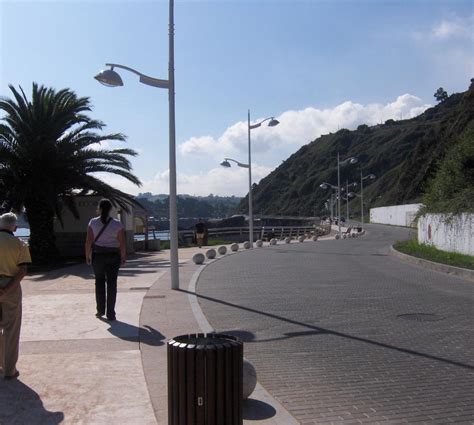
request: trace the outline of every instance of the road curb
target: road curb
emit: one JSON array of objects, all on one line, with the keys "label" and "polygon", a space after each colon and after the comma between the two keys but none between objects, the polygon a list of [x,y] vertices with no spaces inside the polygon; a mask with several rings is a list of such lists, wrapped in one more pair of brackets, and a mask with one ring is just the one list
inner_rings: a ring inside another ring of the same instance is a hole
[{"label": "road curb", "polygon": [[395,249],[393,245],[390,248],[390,253],[404,261],[406,261],[423,267],[432,270],[463,278],[474,282],[474,270],[466,269],[434,262],[416,257],[403,253]]}]

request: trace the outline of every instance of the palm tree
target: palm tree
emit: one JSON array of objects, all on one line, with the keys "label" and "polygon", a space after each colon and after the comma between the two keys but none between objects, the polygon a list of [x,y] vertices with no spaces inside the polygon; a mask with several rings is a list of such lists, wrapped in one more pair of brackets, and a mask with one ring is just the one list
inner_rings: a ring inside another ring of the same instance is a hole
[{"label": "palm tree", "polygon": [[15,99],[0,98],[0,108],[5,114],[0,121],[0,203],[5,200],[11,209],[20,211],[25,208],[30,227],[30,245],[33,261],[39,264],[52,263],[57,257],[53,226],[55,216],[60,218],[63,205],[67,206],[77,218],[79,216],[74,202],[75,195],[98,194],[109,198],[116,204],[128,212],[130,206],[136,202],[131,196],[116,189],[105,183],[96,173],[110,173],[119,175],[139,186],[141,182],[131,172],[131,165],[126,156],[136,156],[136,152],[130,149],[98,149],[100,143],[107,140],[125,141],[125,136],[119,133],[103,135],[96,133],[105,127],[104,123],[90,118],[84,113],[92,109],[88,98],[79,98],[70,88],[58,91],[33,83],[32,97],[29,101],[22,88],[18,92],[12,85],[8,85]]}]

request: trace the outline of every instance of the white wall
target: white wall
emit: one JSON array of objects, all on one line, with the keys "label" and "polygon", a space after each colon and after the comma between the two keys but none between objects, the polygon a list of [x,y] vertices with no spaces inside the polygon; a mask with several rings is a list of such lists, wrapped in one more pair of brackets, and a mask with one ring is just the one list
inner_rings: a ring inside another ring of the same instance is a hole
[{"label": "white wall", "polygon": [[461,214],[456,216],[440,214],[427,214],[419,218],[418,225],[418,241],[421,243],[432,245],[441,250],[451,252],[456,252],[474,256],[474,214]]},{"label": "white wall", "polygon": [[407,205],[402,205],[382,207],[374,208],[370,209],[370,222],[373,223],[386,224],[410,227],[415,227],[414,219],[418,211],[422,206],[422,204],[405,204]]}]

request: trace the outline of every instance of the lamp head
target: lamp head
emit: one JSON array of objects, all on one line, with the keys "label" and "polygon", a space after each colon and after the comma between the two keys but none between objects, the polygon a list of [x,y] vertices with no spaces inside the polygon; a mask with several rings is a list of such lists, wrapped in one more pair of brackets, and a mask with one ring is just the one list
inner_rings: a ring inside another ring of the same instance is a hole
[{"label": "lamp head", "polygon": [[122,80],[119,74],[113,70],[113,66],[112,69],[104,70],[100,71],[94,78],[102,84],[108,87],[113,87],[122,86],[124,85]]},{"label": "lamp head", "polygon": [[325,189],[329,188],[328,187],[328,185],[324,183],[320,185],[320,188]]},{"label": "lamp head", "polygon": [[347,196],[350,197],[354,197],[355,195],[355,193],[353,192],[349,192]]},{"label": "lamp head", "polygon": [[368,178],[371,180],[375,179],[377,177],[373,174],[369,174]]},{"label": "lamp head", "polygon": [[352,157],[349,159],[349,163],[352,164],[354,164],[358,162],[358,159],[356,157]]},{"label": "lamp head", "polygon": [[229,168],[231,167],[231,164],[226,160],[224,160],[220,165],[224,167]]},{"label": "lamp head", "polygon": [[279,121],[273,118],[272,118],[268,124],[269,127],[274,127],[278,125],[279,123]]}]

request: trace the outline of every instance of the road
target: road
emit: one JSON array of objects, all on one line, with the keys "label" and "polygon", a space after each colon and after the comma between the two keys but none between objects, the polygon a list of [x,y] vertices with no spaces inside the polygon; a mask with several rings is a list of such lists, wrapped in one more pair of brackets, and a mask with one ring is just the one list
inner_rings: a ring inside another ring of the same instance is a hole
[{"label": "road", "polygon": [[389,247],[396,240],[406,239],[409,233],[407,229],[369,224],[367,235],[356,239],[295,243],[243,252],[226,257],[209,265],[200,275],[197,287],[201,307],[214,329],[240,335],[245,342],[245,356],[256,366],[259,382],[273,395],[303,424],[348,424],[371,423],[398,424],[443,424],[453,423],[474,424],[474,283],[406,263],[389,254]]}]

